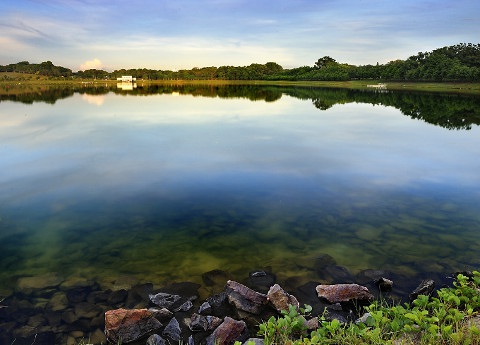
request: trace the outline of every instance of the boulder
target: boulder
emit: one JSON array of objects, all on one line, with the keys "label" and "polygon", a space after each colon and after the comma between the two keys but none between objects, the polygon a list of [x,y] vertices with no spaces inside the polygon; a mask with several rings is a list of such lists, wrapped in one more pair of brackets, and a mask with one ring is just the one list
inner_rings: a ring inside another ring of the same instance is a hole
[{"label": "boulder", "polygon": [[182,304],[173,311],[178,312],[185,312],[189,310],[193,307],[193,303],[189,300],[188,300]]},{"label": "boulder", "polygon": [[249,288],[244,285],[234,281],[228,280],[226,287],[226,292],[229,302],[233,305],[239,310],[245,311],[254,314],[260,314],[263,309],[268,302],[266,294],[259,293]]},{"label": "boulder", "polygon": [[423,280],[420,284],[410,295],[410,301],[412,301],[416,299],[419,295],[425,295],[430,296],[432,293],[435,287],[435,282],[432,280]]},{"label": "boulder", "polygon": [[134,309],[130,310],[124,309],[109,310],[105,314],[105,334],[108,340],[114,343],[122,342],[123,343],[127,343],[135,341],[147,335],[151,332],[160,329],[162,325],[158,320],[154,318],[153,313],[145,309]]},{"label": "boulder", "polygon": [[165,328],[162,334],[162,335],[167,337],[176,342],[179,342],[181,339],[181,331],[179,323],[175,317],[170,320],[170,321]]},{"label": "boulder", "polygon": [[195,332],[202,331],[212,331],[218,327],[222,322],[222,319],[219,318],[214,316],[205,316],[194,313],[191,317],[189,326],[190,330]]},{"label": "boulder", "polygon": [[295,296],[291,295],[286,292],[277,284],[274,284],[269,290],[267,294],[267,298],[269,302],[273,305],[278,312],[280,312],[283,310],[289,310],[289,305],[293,305],[297,310],[300,305],[298,301]]},{"label": "boulder", "polygon": [[154,317],[160,321],[161,322],[166,322],[168,321],[174,316],[172,312],[166,308],[149,308],[148,310],[153,313]]},{"label": "boulder", "polygon": [[212,311],[212,307],[209,302],[205,302],[201,304],[198,311],[199,314],[207,315],[211,313]]},{"label": "boulder", "polygon": [[244,321],[237,321],[229,317],[225,317],[223,323],[215,329],[213,333],[206,339],[206,345],[228,345],[232,344],[236,341],[244,342],[248,337],[248,332],[247,327]]},{"label": "boulder", "polygon": [[347,302],[355,300],[361,302],[371,302],[374,297],[369,291],[366,287],[356,284],[334,284],[332,285],[318,285],[316,288],[317,293],[319,298],[325,298],[329,303]]}]

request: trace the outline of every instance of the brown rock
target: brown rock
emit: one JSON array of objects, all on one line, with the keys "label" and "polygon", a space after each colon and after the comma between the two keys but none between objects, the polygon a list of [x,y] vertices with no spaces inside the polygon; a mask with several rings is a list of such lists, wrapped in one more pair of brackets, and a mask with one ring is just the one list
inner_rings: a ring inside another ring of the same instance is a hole
[{"label": "brown rock", "polygon": [[241,342],[245,341],[248,337],[248,332],[247,327],[244,321],[237,321],[229,317],[225,317],[224,322],[219,326],[215,330],[206,340],[206,345],[228,345],[232,344],[237,340]]},{"label": "brown rock", "polygon": [[284,310],[289,311],[289,305],[293,305],[297,309],[300,307],[299,303],[295,296],[291,295],[286,292],[277,284],[274,284],[269,290],[267,294],[267,298],[270,303],[275,307],[278,312]]},{"label": "brown rock", "polygon": [[109,310],[105,314],[105,333],[107,338],[114,343],[118,343],[120,341],[123,343],[128,343],[139,339],[147,335],[151,332],[160,329],[162,325],[158,320],[154,318],[153,313],[145,309],[134,309],[130,310],[124,309]]},{"label": "brown rock", "polygon": [[319,298],[323,298],[331,303],[346,302],[353,300],[362,301],[372,301],[374,297],[373,296],[366,287],[356,284],[335,284],[333,285],[318,285],[316,288],[317,293]]},{"label": "brown rock", "polygon": [[267,303],[268,303],[267,296],[264,294],[259,293],[237,282],[229,280],[226,285],[226,291],[229,302],[233,305],[238,309],[244,311],[254,314],[259,314]]}]

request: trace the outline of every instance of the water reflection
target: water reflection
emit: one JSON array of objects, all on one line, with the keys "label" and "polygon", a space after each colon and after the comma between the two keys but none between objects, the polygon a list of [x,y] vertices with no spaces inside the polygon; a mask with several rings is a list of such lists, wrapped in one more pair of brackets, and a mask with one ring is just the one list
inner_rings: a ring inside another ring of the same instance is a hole
[{"label": "water reflection", "polygon": [[358,90],[330,88],[269,86],[249,85],[183,84],[158,84],[138,85],[134,83],[119,83],[116,88],[108,85],[75,87],[36,87],[36,89],[29,89],[26,85],[12,87],[4,85],[0,93],[0,101],[8,100],[31,104],[35,102],[45,102],[53,104],[58,100],[73,96],[75,92],[87,95],[104,95],[110,92],[121,93],[127,93],[131,95],[154,95],[169,94],[190,95],[206,97],[233,98],[243,98],[255,101],[275,102],[285,94],[303,100],[311,100],[314,106],[321,110],[326,110],[337,104],[360,103],[389,106],[399,109],[404,115],[446,128],[460,130],[469,130],[474,125],[480,125],[480,97],[474,95],[402,92],[398,91],[376,92],[369,90]]}]

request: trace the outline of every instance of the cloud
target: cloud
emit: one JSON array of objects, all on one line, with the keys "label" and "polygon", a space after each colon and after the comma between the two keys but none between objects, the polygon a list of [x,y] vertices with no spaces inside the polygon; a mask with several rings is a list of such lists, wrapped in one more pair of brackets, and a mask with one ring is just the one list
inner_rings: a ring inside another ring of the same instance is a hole
[{"label": "cloud", "polygon": [[98,69],[102,69],[103,68],[103,64],[102,63],[98,58],[94,58],[93,60],[89,60],[80,65],[80,70]]}]

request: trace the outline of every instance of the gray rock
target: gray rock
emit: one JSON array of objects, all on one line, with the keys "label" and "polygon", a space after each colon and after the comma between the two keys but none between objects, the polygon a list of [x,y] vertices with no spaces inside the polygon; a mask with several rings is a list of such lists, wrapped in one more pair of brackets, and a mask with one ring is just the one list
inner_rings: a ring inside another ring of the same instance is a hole
[{"label": "gray rock", "polygon": [[207,315],[211,313],[212,311],[212,307],[209,302],[204,302],[199,308],[198,313],[200,314]]},{"label": "gray rock", "polygon": [[410,295],[410,301],[412,301],[416,299],[419,295],[425,295],[430,296],[432,293],[435,287],[435,282],[432,280],[423,280],[420,284]]},{"label": "gray rock", "polygon": [[157,334],[152,334],[147,340],[146,345],[165,345],[165,341],[161,336]]},{"label": "gray rock", "polygon": [[178,307],[173,311],[178,312],[185,312],[189,310],[193,307],[193,303],[189,300],[187,300],[187,301]]},{"label": "gray rock", "polygon": [[242,345],[247,345],[251,344],[256,345],[264,345],[264,339],[260,338],[250,338],[246,340]]},{"label": "gray rock", "polygon": [[189,326],[190,330],[195,332],[202,331],[212,331],[218,327],[222,322],[222,319],[219,318],[214,316],[205,316],[194,313],[191,317]]},{"label": "gray rock", "polygon": [[162,308],[168,308],[176,302],[180,300],[181,296],[173,294],[171,294],[160,292],[161,293],[153,294],[149,294],[149,298],[151,302]]},{"label": "gray rock", "polygon": [[229,302],[233,305],[239,310],[245,311],[254,314],[260,314],[263,309],[268,302],[266,295],[257,292],[249,288],[244,285],[234,281],[228,280],[226,287],[226,291],[228,298]]},{"label": "gray rock", "polygon": [[165,328],[162,334],[162,335],[167,337],[174,341],[178,341],[177,342],[181,340],[181,331],[180,326],[176,318],[175,317],[170,320],[170,321]]},{"label": "gray rock", "polygon": [[149,308],[148,311],[152,312],[154,317],[161,322],[166,322],[170,320],[173,316],[173,313],[169,310],[166,308],[160,308],[162,309],[156,308]]},{"label": "gray rock", "polygon": [[369,291],[366,287],[356,284],[335,284],[331,285],[318,285],[316,288],[317,293],[319,298],[325,298],[329,303],[347,302],[355,300],[361,302],[368,302],[372,301],[374,297]]},{"label": "gray rock", "polygon": [[393,281],[383,277],[379,278],[380,279],[375,280],[375,283],[378,287],[380,291],[387,292],[392,290],[393,286]]}]

